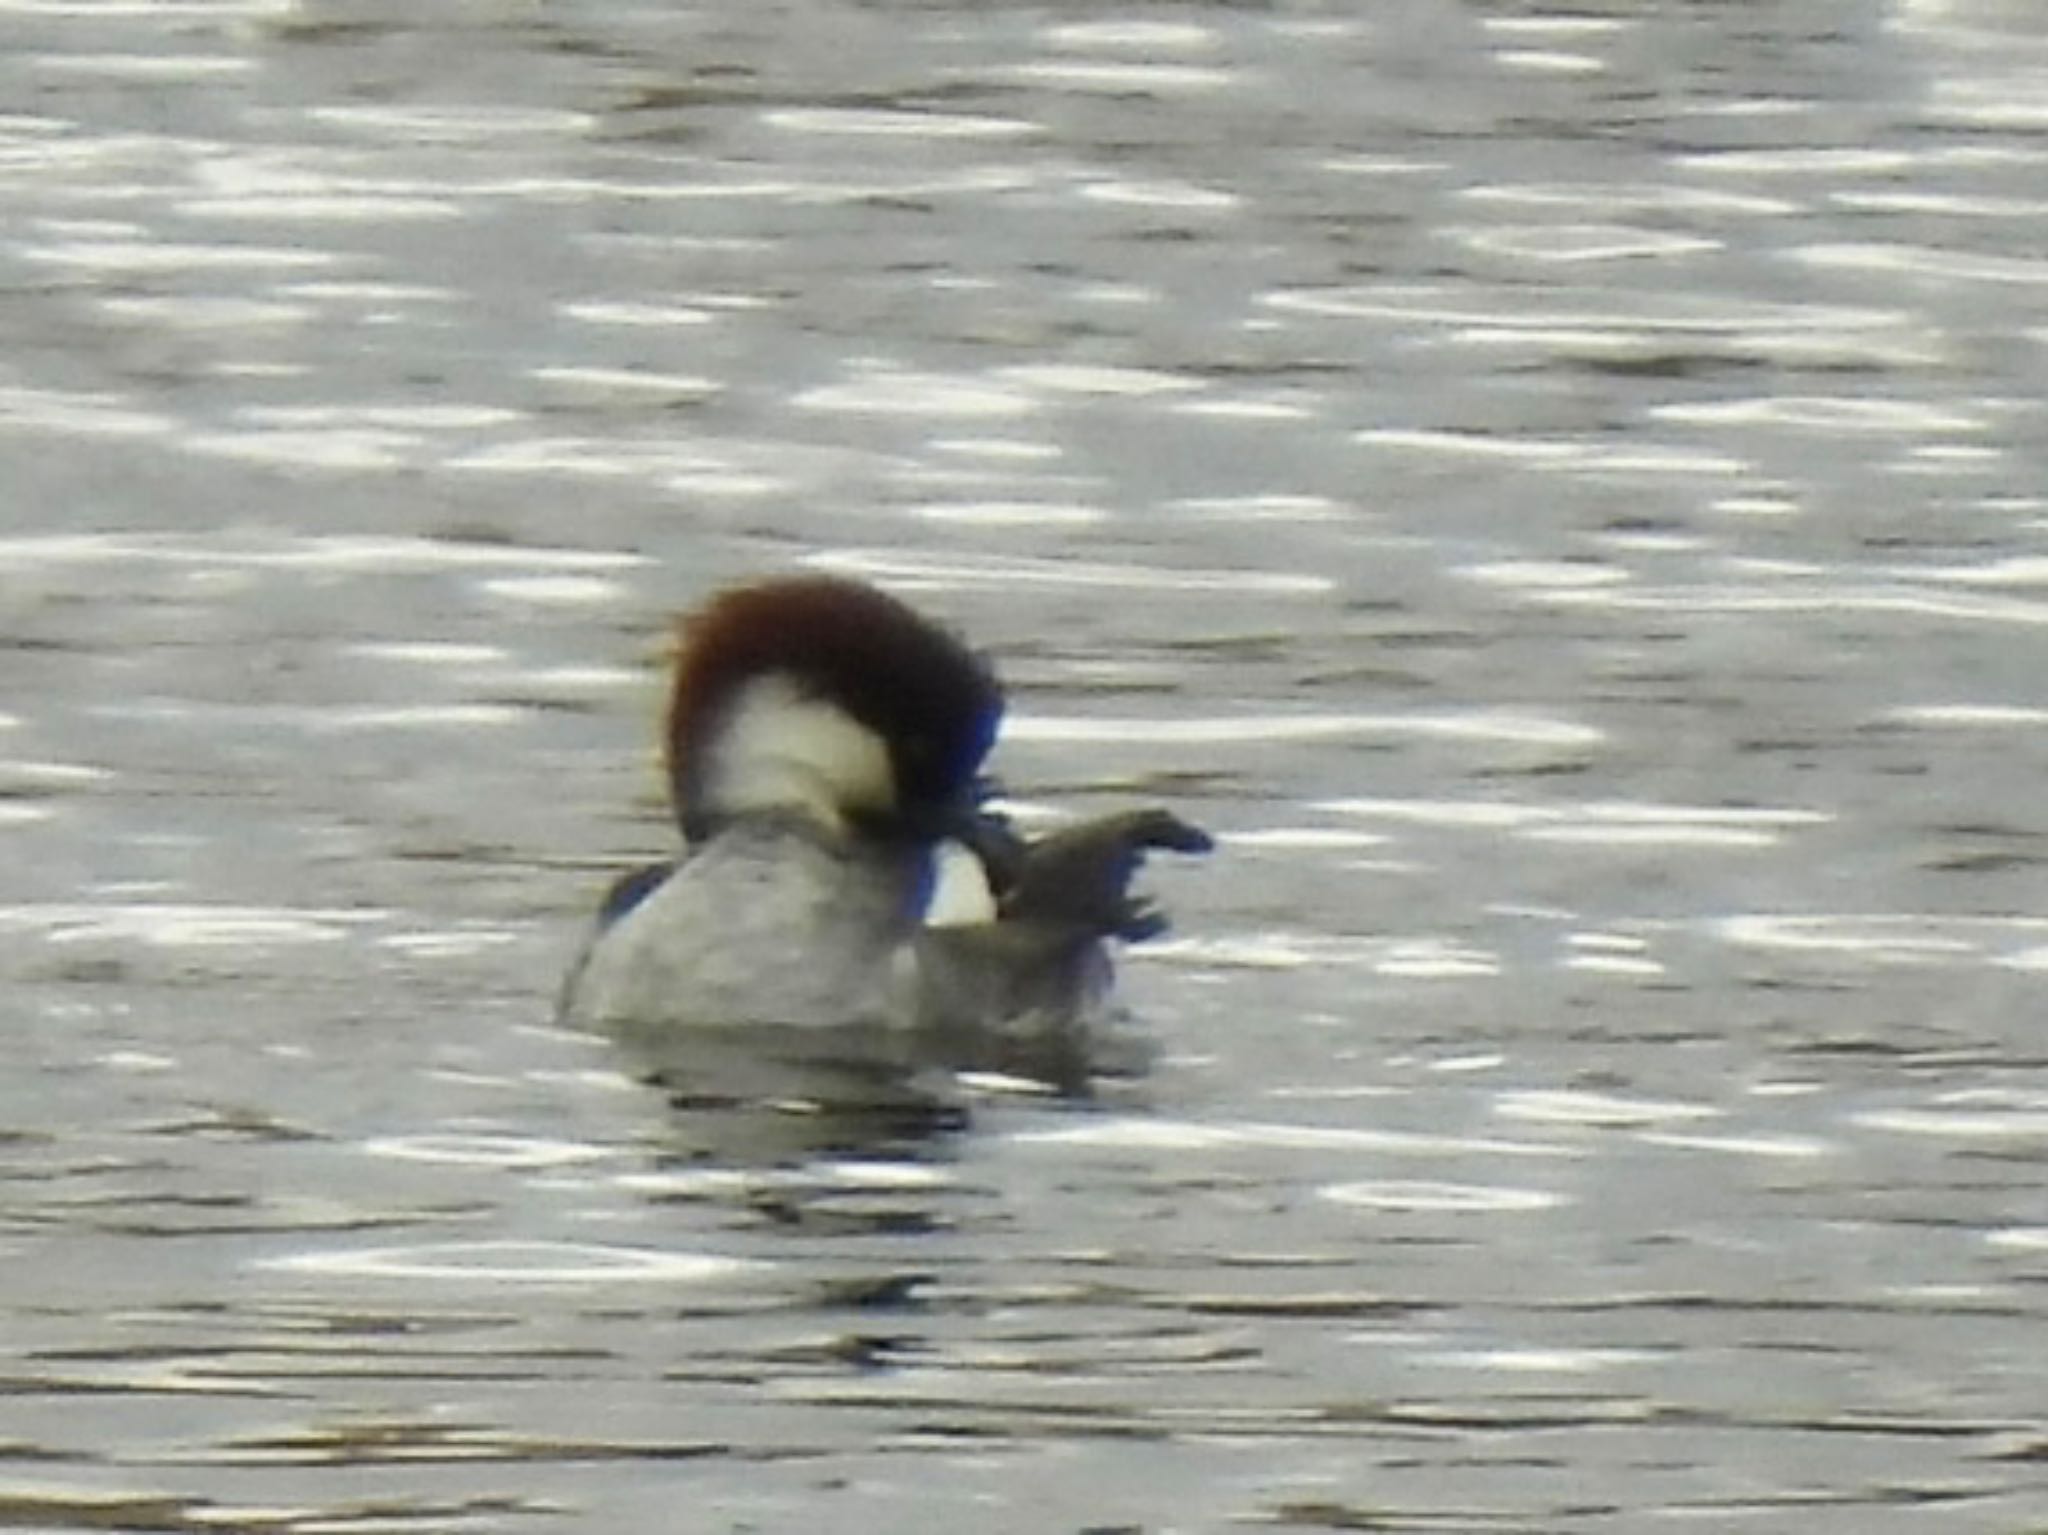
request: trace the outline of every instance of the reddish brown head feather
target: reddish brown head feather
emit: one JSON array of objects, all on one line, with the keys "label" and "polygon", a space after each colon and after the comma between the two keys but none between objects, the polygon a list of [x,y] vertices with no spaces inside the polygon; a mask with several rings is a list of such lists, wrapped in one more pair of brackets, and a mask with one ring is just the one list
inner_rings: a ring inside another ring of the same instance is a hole
[{"label": "reddish brown head feather", "polygon": [[739,690],[753,680],[776,674],[843,709],[887,742],[903,814],[913,819],[963,798],[993,740],[1004,703],[992,670],[957,638],[882,591],[848,579],[808,576],[774,579],[725,591],[683,621],[665,742],[674,807],[686,837],[695,840],[708,832],[700,749],[711,740]]}]

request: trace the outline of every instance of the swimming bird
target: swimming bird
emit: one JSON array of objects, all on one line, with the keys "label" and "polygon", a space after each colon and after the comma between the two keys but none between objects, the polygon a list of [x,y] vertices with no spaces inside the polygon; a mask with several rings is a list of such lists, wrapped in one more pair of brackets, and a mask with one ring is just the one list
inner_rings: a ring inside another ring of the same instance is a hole
[{"label": "swimming bird", "polygon": [[682,846],[677,857],[623,875],[604,899],[596,930],[563,987],[564,1021],[646,1039],[689,1029],[756,1026],[808,1030],[860,1023],[947,1041],[970,1060],[988,1057],[987,1041],[1081,1030],[1109,1004],[1111,942],[1150,938],[1166,924],[1129,886],[1147,851],[1205,852],[1207,834],[1164,809],[1123,810],[1029,840],[988,807],[982,765],[997,736],[1005,699],[991,666],[955,635],[874,586],[830,576],[772,578],[723,591],[683,622],[666,720],[666,772]]}]

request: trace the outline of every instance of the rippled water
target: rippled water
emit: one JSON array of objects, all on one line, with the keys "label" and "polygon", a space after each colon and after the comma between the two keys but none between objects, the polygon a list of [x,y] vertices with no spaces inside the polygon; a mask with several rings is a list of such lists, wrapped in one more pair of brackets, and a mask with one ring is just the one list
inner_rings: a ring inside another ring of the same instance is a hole
[{"label": "rippled water", "polygon": [[[15,1059],[0,1095],[1,1525],[134,1530],[793,1529],[2048,1530],[2048,932],[2041,779],[2048,762],[2048,41],[2028,0],[1832,5],[715,6],[479,0],[0,0],[0,447],[8,490],[0,531],[0,945]],[[1017,694],[1000,768],[1026,815],[1165,798],[1223,835],[1208,867],[1157,873],[1180,928],[1125,969],[1160,1061],[1082,1106],[979,1080],[932,1116],[672,1107],[604,1044],[548,1028],[551,993],[605,872],[664,845],[649,743],[665,615],[731,575],[795,565],[859,573],[911,594],[991,646]]]}]

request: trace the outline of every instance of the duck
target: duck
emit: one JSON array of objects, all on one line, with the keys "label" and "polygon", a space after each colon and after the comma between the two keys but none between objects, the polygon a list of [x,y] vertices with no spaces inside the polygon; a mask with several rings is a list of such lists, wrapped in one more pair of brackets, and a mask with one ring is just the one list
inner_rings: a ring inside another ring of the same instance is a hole
[{"label": "duck", "polygon": [[983,772],[1004,718],[1005,693],[991,664],[956,634],[875,585],[837,576],[806,574],[764,578],[720,591],[681,621],[662,744],[679,849],[614,880],[562,989],[558,1014],[566,1025],[650,1040],[705,1030],[868,1028],[946,1043],[967,1063],[990,1055],[991,1041],[1076,1037],[1112,1005],[1114,946],[1158,937],[1167,920],[1131,883],[1150,852],[1205,853],[1214,845],[1206,832],[1163,807],[1132,808],[1077,821],[1032,839],[992,805],[994,784]]}]

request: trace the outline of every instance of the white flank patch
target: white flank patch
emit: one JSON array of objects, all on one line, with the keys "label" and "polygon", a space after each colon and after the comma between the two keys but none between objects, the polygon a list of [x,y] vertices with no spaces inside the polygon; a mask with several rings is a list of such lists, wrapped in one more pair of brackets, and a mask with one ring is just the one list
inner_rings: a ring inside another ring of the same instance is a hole
[{"label": "white flank patch", "polygon": [[927,927],[954,927],[986,924],[996,919],[996,903],[981,859],[960,841],[948,840],[935,847],[933,885],[924,920]]}]

